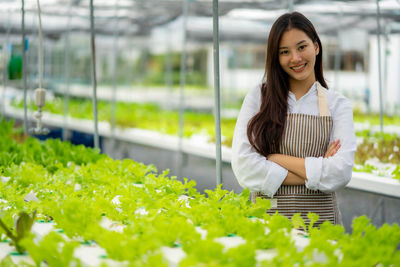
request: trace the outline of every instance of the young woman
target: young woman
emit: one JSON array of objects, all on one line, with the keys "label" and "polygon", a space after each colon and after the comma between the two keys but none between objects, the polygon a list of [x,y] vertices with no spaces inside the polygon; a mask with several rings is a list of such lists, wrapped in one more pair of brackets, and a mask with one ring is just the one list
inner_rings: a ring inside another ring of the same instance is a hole
[{"label": "young woman", "polygon": [[328,87],[324,79],[322,67],[322,47],[321,42],[311,22],[303,15],[297,12],[281,15],[273,25],[269,34],[264,82],[258,87],[248,93],[244,101],[236,124],[233,141],[232,169],[240,185],[251,190],[253,201],[257,197],[271,198],[271,208],[268,213],[273,214],[277,211],[289,217],[296,213],[300,213],[304,220],[308,222],[307,215],[309,211],[319,214],[318,225],[327,219],[335,225],[340,222],[335,190],[342,188],[350,181],[356,147],[351,103],[339,93],[327,90]]}]

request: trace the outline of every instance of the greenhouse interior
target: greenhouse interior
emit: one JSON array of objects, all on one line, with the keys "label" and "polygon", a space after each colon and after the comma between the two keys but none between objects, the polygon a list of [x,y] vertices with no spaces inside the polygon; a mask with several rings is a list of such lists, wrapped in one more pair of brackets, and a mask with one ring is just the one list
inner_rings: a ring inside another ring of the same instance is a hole
[{"label": "greenhouse interior", "polygon": [[[0,81],[0,178],[0,266],[400,266],[400,0],[281,0],[6,0],[0,0]],[[328,91],[351,101],[356,147],[350,180],[334,192],[341,222],[321,221],[317,212],[301,212],[288,216],[280,212],[268,213],[272,207],[281,205],[281,198],[253,197],[255,191],[240,184],[233,170],[235,126],[248,92],[261,86],[266,76],[267,39],[274,23],[281,15],[297,11],[312,22],[321,40],[322,62]]]}]

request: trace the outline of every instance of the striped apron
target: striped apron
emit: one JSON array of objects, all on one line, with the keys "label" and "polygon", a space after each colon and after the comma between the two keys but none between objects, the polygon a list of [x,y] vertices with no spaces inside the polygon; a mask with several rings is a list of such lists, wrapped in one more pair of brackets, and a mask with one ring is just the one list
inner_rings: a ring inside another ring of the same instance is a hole
[{"label": "striped apron", "polygon": [[[281,154],[304,158],[307,157],[323,157],[328,147],[331,130],[334,125],[327,106],[326,94],[319,83],[317,84],[319,115],[293,114],[288,114],[280,149]],[[290,219],[295,213],[299,213],[308,226],[309,220],[307,216],[308,212],[312,212],[319,215],[319,220],[313,225],[318,226],[323,222],[328,220],[333,224],[339,223],[339,213],[335,193],[325,193],[318,190],[310,190],[304,185],[281,185],[271,201],[271,208],[266,212],[272,216],[277,210],[281,214],[286,216]],[[251,194],[252,202],[258,197],[269,199],[269,197],[259,192]]]}]

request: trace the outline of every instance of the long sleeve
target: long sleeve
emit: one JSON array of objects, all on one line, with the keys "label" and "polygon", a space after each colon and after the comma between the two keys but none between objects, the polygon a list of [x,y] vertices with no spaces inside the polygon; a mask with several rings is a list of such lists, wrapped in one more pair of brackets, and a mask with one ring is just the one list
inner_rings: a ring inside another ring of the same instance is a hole
[{"label": "long sleeve", "polygon": [[251,145],[247,136],[247,127],[249,120],[260,110],[260,88],[258,87],[250,91],[245,98],[237,120],[233,138],[232,153],[232,160],[231,162],[233,171],[240,185],[245,188],[249,188],[251,192],[260,192],[271,197],[275,194],[288,174],[288,170],[273,162],[268,160],[257,152]]},{"label": "long sleeve", "polygon": [[326,158],[320,157],[307,157],[305,160],[305,164],[307,180],[306,185],[309,189],[325,191],[326,192],[334,191],[343,187],[350,181],[352,175],[352,171],[354,163],[354,156],[356,149],[356,142],[353,119],[352,107],[350,101],[342,96],[336,98],[330,109],[331,111],[333,122],[333,128],[330,139],[331,141],[340,139],[341,147],[333,157]]}]

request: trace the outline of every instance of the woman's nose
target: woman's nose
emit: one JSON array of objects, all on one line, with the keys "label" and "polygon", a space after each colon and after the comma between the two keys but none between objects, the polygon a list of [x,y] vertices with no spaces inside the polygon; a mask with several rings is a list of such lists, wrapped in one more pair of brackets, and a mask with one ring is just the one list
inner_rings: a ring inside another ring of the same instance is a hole
[{"label": "woman's nose", "polygon": [[297,62],[301,61],[301,58],[298,52],[293,52],[292,54],[291,61],[293,62]]}]

